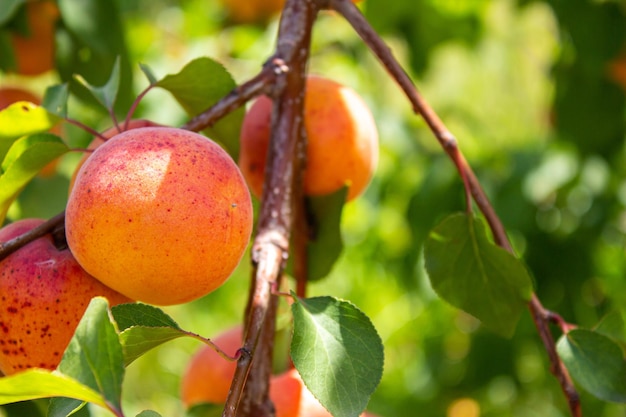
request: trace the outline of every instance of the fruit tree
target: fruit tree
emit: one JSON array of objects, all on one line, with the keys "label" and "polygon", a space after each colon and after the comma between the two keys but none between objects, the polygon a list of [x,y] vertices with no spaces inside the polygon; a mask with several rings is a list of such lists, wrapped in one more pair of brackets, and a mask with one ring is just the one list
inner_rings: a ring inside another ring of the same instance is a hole
[{"label": "fruit tree", "polygon": [[0,12],[0,417],[34,416],[336,417],[623,416],[626,411],[626,93],[622,68],[626,54],[626,6],[618,0],[450,2],[430,0],[184,0],[6,0]]}]

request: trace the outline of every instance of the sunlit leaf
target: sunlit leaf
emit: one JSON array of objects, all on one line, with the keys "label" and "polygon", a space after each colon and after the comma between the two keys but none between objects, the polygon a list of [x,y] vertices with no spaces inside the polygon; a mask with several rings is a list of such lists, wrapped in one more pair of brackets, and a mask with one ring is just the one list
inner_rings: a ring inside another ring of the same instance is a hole
[{"label": "sunlit leaf", "polygon": [[126,366],[148,351],[168,341],[181,337],[190,335],[189,333],[181,330],[176,322],[169,316],[161,310],[155,307],[149,305],[138,303],[122,304],[112,308],[112,312],[121,331],[120,336],[120,341],[124,348],[124,358]]},{"label": "sunlit leaf", "polygon": [[294,320],[294,331],[291,348],[291,357],[306,386],[320,402],[335,417],[356,417],[363,411],[382,376],[384,360],[383,346],[380,338],[369,318],[351,303],[330,297],[316,297],[304,299],[298,298],[292,305]]},{"label": "sunlit leaf", "polygon": [[585,389],[595,396],[605,401],[618,402],[626,402],[626,363],[622,349],[608,337],[593,331],[581,329],[575,329],[562,336],[557,343],[557,351],[574,380]]},{"label": "sunlit leaf", "polygon": [[29,370],[0,378],[0,404],[4,404],[35,399],[61,396],[74,398],[99,405],[106,408],[106,400],[102,395],[89,387],[70,377],[62,374],[56,371],[50,371],[39,369],[31,369]]},{"label": "sunlit leaf", "polygon": [[27,183],[35,177],[40,170],[50,162],[68,151],[67,145],[58,137],[54,135],[45,133],[22,137],[14,142],[2,161],[0,179],[0,221],[3,220],[9,207],[12,202]]},{"label": "sunlit leaf", "polygon": [[78,326],[68,346],[58,367],[59,371],[80,381],[99,393],[106,399],[108,406],[121,411],[121,391],[124,372],[123,352],[115,326],[111,319],[107,300],[101,297],[95,297],[91,301]]},{"label": "sunlit leaf", "polygon": [[425,263],[433,288],[442,299],[480,319],[485,326],[505,337],[510,337],[514,333],[516,324],[525,308],[532,292],[532,282],[524,265],[510,253],[490,242],[487,237],[483,223],[464,214],[454,214],[443,220],[431,233],[425,245]]},{"label": "sunlit leaf", "polygon": [[[177,74],[169,75],[158,81],[156,85],[169,91],[190,116],[195,116],[207,109],[229,93],[236,87],[234,80],[227,70],[219,63],[207,57],[201,57],[190,62]],[[227,116],[211,127],[207,131],[208,136],[222,143],[233,158],[237,158],[239,150],[239,133],[244,114],[244,109],[240,108]]]},{"label": "sunlit leaf", "polygon": [[137,414],[137,417],[161,417],[161,415],[155,411],[151,410],[144,410]]},{"label": "sunlit leaf", "polygon": [[28,102],[17,102],[0,111],[0,159],[4,159],[4,156],[15,140],[23,136],[39,133],[47,131],[59,121],[59,118],[48,112],[44,108]]}]

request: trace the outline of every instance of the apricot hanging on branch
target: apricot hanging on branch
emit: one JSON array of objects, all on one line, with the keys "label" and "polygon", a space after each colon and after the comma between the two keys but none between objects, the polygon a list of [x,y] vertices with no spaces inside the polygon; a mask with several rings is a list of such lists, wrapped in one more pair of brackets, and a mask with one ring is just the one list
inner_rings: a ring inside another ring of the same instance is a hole
[{"label": "apricot hanging on branch", "polygon": [[[374,119],[368,107],[356,92],[334,81],[317,76],[308,76],[306,85],[304,120],[307,135],[307,158],[304,180],[304,191],[306,195],[323,195],[330,194],[345,186],[349,186],[347,200],[349,201],[361,194],[369,183],[378,162],[378,134]],[[261,96],[253,104],[244,119],[241,132],[241,149],[238,163],[253,193],[260,198],[262,194],[271,124],[272,102],[267,96]]]},{"label": "apricot hanging on branch", "polygon": [[222,285],[237,266],[250,240],[253,214],[250,196],[244,180],[234,161],[219,145],[202,135],[181,129],[165,127],[147,127],[130,130],[113,137],[96,149],[79,170],[66,208],[66,232],[69,247],[78,261],[87,271],[110,287],[136,300],[158,305],[180,304],[202,297]]}]

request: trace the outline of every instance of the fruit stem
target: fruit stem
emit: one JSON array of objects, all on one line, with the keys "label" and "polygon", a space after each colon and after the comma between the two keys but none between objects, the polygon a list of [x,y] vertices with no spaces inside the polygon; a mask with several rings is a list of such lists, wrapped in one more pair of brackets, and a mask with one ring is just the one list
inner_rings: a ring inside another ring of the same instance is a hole
[{"label": "fruit stem", "polygon": [[[413,107],[414,112],[421,115],[444,150],[449,156],[459,172],[464,184],[466,197],[467,211],[471,213],[471,198],[475,201],[488,223],[495,241],[499,246],[512,253],[513,249],[503,226],[477,178],[458,147],[456,139],[418,91],[410,78],[398,62],[389,48],[367,21],[355,5],[349,0],[329,0],[329,6],[343,16],[348,21],[404,92]],[[568,372],[558,355],[554,340],[549,330],[550,317],[555,313],[548,312],[533,292],[528,306],[545,348],[552,364],[551,370],[558,380],[569,404],[571,416],[578,417],[582,415],[579,396]]]}]

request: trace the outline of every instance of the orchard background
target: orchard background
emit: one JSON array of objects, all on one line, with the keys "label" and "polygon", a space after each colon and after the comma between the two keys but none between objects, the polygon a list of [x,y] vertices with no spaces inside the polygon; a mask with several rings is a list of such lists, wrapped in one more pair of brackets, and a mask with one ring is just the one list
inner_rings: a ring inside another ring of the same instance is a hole
[{"label": "orchard background", "polygon": [[[606,314],[626,315],[626,149],[624,142],[626,83],[626,3],[617,1],[509,1],[365,0],[358,6],[391,48],[427,100],[458,139],[460,147],[485,188],[514,245],[533,275],[536,294],[544,306],[583,328],[593,328]],[[309,285],[308,295],[331,295],[351,301],[370,317],[385,345],[385,366],[382,380],[367,408],[382,416],[568,416],[568,408],[530,315],[525,311],[510,340],[483,328],[477,320],[443,302],[430,287],[421,250],[430,230],[446,215],[463,209],[463,183],[421,119],[413,114],[405,97],[346,22],[333,12],[322,12],[314,27],[309,71],[342,82],[362,95],[374,114],[380,134],[380,161],[376,174],[365,194],[344,207],[341,226],[345,247],[330,276]],[[119,107],[124,108],[148,85],[137,64],[145,63],[160,77],[178,72],[192,59],[206,55],[222,63],[239,84],[257,73],[274,48],[278,15],[250,23],[236,22],[220,2],[196,0],[176,1],[154,0],[105,1],[91,0],[87,4],[104,5],[84,29],[90,41],[101,39],[99,61],[93,65],[70,65],[68,56],[58,55],[57,69],[33,78],[1,73],[0,86],[22,86],[41,96],[47,86],[67,79],[78,68],[88,81],[98,86],[107,80],[116,57],[122,56],[122,87]],[[184,415],[179,396],[181,374],[199,342],[182,337],[154,349],[128,367],[122,400],[128,416],[150,408],[165,416]],[[194,303],[162,308],[184,328],[210,338],[242,320],[249,287],[250,265],[247,254],[234,275],[219,289]],[[10,209],[7,222],[28,217],[52,218],[66,207],[68,181],[81,154],[64,155],[54,175],[33,179]],[[167,92],[153,88],[142,101],[134,116],[173,126],[183,125],[190,118]],[[97,107],[74,99],[69,103],[72,117],[101,132],[111,126],[110,118]],[[603,402],[579,388],[585,416],[624,417],[625,405]],[[72,148],[86,147],[92,135],[65,123],[63,137]],[[23,409],[0,408],[0,416],[23,416]],[[84,47],[80,58],[89,63],[94,51]],[[111,35],[119,23],[119,37]],[[58,46],[66,39],[58,32]],[[91,406],[93,416],[103,412]],[[65,1],[69,9],[77,2]],[[624,343],[623,320],[620,332]]]}]

